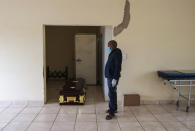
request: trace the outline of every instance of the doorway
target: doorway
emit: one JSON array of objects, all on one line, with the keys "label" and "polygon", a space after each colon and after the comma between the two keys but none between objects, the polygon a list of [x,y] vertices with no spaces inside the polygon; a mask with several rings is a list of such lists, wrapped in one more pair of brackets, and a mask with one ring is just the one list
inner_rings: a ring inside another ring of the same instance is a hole
[{"label": "doorway", "polygon": [[106,44],[112,37],[112,27],[108,26],[109,27],[97,26],[58,26],[44,25],[44,41],[45,39],[44,46],[44,73],[46,77],[44,77],[45,82],[44,87],[44,95],[45,103],[50,102],[58,102],[58,96],[60,89],[61,91],[65,82],[65,79],[82,77],[86,79],[87,85],[94,86],[98,86],[102,91],[102,95],[107,100],[107,93],[105,85],[105,81],[103,76],[104,72],[103,69],[108,55],[104,48],[108,45]]}]

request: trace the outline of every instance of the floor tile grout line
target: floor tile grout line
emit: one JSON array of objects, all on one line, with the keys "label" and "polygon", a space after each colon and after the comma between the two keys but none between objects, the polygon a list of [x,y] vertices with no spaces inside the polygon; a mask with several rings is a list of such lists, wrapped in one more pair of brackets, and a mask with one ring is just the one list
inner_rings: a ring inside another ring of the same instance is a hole
[{"label": "floor tile grout line", "polygon": [[[26,105],[21,109],[22,110],[17,113],[16,114],[8,123],[4,126],[2,130],[4,130],[16,117],[28,106]],[[10,107],[9,105],[8,109]]]},{"label": "floor tile grout line", "polygon": [[38,112],[34,118],[30,123],[28,127],[27,127],[25,131],[27,131],[34,121],[40,113],[44,107],[45,106],[41,106],[41,108],[39,112]]},{"label": "floor tile grout line", "polygon": [[74,125],[73,131],[75,131],[76,124],[77,120],[78,112],[79,107],[77,107],[75,120]]},{"label": "floor tile grout line", "polygon": [[[151,115],[158,121],[151,121],[154,122],[159,122],[162,126],[163,127],[167,130],[161,122],[160,119],[159,121],[157,117],[156,119],[156,117],[144,104],[143,106],[147,111],[151,113]],[[141,124],[139,120],[137,121]],[[135,116],[135,117],[137,116],[133,113]]]},{"label": "floor tile grout line", "polygon": [[[178,122],[188,129],[191,130],[190,128],[189,128],[183,123],[176,118],[178,121],[176,122]],[[168,112],[161,104],[159,105]],[[175,119],[175,115],[174,117],[172,113],[170,113],[172,117],[173,116]]]},{"label": "floor tile grout line", "polygon": [[160,105],[167,113],[168,114],[169,114],[174,117],[177,121],[178,122],[180,121],[172,115],[172,112],[170,112],[164,107],[160,104]]},{"label": "floor tile grout line", "polygon": [[56,120],[61,108],[62,108],[61,105],[58,111],[54,120],[51,127],[50,127],[49,131],[51,131],[52,128],[55,122],[55,120]]},{"label": "floor tile grout line", "polygon": [[[192,129],[189,128],[183,123],[176,118],[177,120],[177,122],[182,123],[180,124],[185,125],[183,126],[190,130]],[[166,108],[163,107],[162,104],[160,104],[163,109],[164,109],[175,118],[172,113],[167,111]]]},{"label": "floor tile grout line", "polygon": [[117,123],[119,127],[120,131],[122,131],[121,127],[119,123],[118,118],[115,119],[117,119]]},{"label": "floor tile grout line", "polygon": [[95,109],[96,121],[97,131],[98,131],[98,123],[97,120],[98,122],[97,117],[97,113],[96,106],[96,102],[95,104]]},{"label": "floor tile grout line", "polygon": [[178,122],[191,131],[192,130],[185,125],[185,124],[180,121],[178,121]]},{"label": "floor tile grout line", "polygon": [[180,123],[185,127],[191,131],[192,130],[185,125],[185,124],[180,121],[178,122]]},{"label": "floor tile grout line", "polygon": [[[4,108],[0,113],[1,113],[7,109],[9,108],[10,104]],[[6,123],[5,126],[0,130],[3,131],[3,129],[7,126],[9,122],[4,122]]]},{"label": "floor tile grout line", "polygon": [[[168,113],[171,114],[171,112],[169,112],[165,107],[164,108],[162,104],[158,104]],[[168,104],[167,103],[167,105],[168,105]]]},{"label": "floor tile grout line", "polygon": [[137,118],[133,111],[130,109],[130,111],[133,115],[137,121],[144,131],[146,130],[144,128],[138,119]]},{"label": "floor tile grout line", "polygon": [[[179,121],[178,122],[180,123],[185,127],[191,131],[191,129],[186,126],[183,122]],[[173,115],[173,117],[174,117],[174,116]],[[176,117],[176,119],[177,119],[177,118]]]},{"label": "floor tile grout line", "polygon": [[154,117],[156,118],[158,122],[162,125],[163,128],[164,126],[165,130],[169,131],[168,130],[164,125],[162,122],[162,121],[159,120],[152,111],[147,108],[149,107],[145,107],[153,116]]}]

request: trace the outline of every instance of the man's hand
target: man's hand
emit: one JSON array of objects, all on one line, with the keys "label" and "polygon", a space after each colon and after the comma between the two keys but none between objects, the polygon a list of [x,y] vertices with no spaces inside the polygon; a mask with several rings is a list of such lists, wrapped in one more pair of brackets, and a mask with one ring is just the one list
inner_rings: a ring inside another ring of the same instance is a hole
[{"label": "man's hand", "polygon": [[112,82],[112,87],[115,87],[116,86],[117,80],[113,79]]}]

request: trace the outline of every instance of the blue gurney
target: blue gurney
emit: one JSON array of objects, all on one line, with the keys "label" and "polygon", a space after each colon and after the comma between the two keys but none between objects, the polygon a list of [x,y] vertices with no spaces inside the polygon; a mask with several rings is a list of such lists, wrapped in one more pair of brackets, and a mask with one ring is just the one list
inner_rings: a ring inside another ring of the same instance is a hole
[{"label": "blue gurney", "polygon": [[[195,82],[195,70],[182,70],[178,71],[174,70],[170,70],[168,71],[157,71],[158,76],[164,79],[166,81],[164,82],[169,82],[171,86],[175,89],[177,89],[178,93],[178,99],[176,104],[179,109],[180,101],[181,97],[187,100],[188,102],[186,109],[186,112],[188,112],[190,107],[191,101],[191,97],[195,95],[191,95],[191,88],[194,87],[195,87],[195,84],[192,83]],[[183,95],[181,92],[181,88],[183,87],[188,88],[188,95]]]}]

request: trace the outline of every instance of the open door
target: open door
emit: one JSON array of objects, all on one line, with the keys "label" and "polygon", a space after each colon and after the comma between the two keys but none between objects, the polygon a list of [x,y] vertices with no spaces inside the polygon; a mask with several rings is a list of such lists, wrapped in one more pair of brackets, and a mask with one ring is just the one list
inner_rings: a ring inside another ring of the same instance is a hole
[{"label": "open door", "polygon": [[91,85],[96,85],[97,82],[96,77],[96,69],[97,71],[96,64],[96,35],[90,34],[78,34],[76,35],[75,36],[75,58],[76,72],[76,76],[77,78],[81,77],[85,79],[86,80],[86,84]]}]

